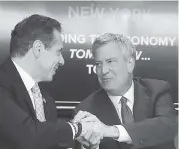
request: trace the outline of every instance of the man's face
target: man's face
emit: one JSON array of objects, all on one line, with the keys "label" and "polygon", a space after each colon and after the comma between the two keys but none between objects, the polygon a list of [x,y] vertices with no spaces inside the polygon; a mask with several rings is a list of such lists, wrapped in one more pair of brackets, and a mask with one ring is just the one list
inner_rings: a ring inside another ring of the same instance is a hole
[{"label": "man's face", "polygon": [[114,94],[118,94],[120,95],[123,90],[128,82],[129,76],[128,64],[127,60],[125,60],[122,54],[122,50],[120,48],[116,43],[112,42],[105,44],[96,50],[94,58],[96,63],[96,70],[99,82],[102,88],[109,93]]},{"label": "man's face", "polygon": [[64,61],[63,57],[61,53],[61,51],[63,47],[63,45],[61,37],[60,32],[54,30],[54,41],[52,45],[49,49],[43,49],[40,56],[40,73],[42,77],[42,81],[52,81],[57,69],[58,69],[59,65],[64,65]]}]

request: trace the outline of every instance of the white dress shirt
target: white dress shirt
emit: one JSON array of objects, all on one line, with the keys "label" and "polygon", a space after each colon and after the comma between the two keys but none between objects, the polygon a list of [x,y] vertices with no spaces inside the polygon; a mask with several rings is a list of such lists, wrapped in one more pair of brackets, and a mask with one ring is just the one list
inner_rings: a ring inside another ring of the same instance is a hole
[{"label": "white dress shirt", "polygon": [[[127,97],[127,104],[130,109],[132,112],[133,113],[134,97],[134,84],[132,81],[132,84],[128,91],[123,95],[126,99]],[[128,133],[125,128],[121,125],[116,125],[116,126],[118,129],[120,133],[120,135],[118,139],[117,140],[117,141],[122,142],[131,143],[132,141]],[[121,122],[122,124],[123,122],[122,123],[121,111],[121,105],[120,98],[121,100],[122,96],[110,96],[108,95],[112,102],[114,106],[115,107],[118,114],[119,118]]]},{"label": "white dress shirt", "polygon": [[32,102],[33,107],[35,110],[35,105],[33,97],[33,94],[31,90],[32,88],[35,84],[35,82],[31,76],[20,67],[17,63],[12,60],[17,70],[18,71],[21,78],[29,94],[30,98]]}]

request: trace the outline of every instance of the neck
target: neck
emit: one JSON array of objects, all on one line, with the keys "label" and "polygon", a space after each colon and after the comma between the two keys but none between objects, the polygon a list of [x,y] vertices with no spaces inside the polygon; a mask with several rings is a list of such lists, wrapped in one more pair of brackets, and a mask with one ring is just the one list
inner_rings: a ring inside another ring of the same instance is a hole
[{"label": "neck", "polygon": [[115,90],[107,91],[108,95],[113,96],[123,96],[130,88],[132,84],[132,80],[133,76],[131,76],[123,86],[119,89]]},{"label": "neck", "polygon": [[36,71],[36,66],[35,61],[31,58],[27,57],[29,56],[25,56],[23,57],[12,57],[11,59],[19,66],[28,74],[32,77],[34,81],[38,83],[39,81],[40,83],[40,79],[37,74],[38,73],[34,73],[39,71]]}]

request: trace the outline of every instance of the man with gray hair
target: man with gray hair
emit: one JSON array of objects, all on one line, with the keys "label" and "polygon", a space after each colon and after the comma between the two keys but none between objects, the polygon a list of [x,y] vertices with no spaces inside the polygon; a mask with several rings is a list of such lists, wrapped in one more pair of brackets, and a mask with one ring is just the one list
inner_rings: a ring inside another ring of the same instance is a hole
[{"label": "man with gray hair", "polygon": [[[96,72],[101,88],[87,97],[83,102],[76,107],[75,112],[82,110],[90,112],[96,116],[96,121],[103,127],[102,132],[104,138],[98,141],[97,145],[92,145],[91,148],[110,149],[119,149],[142,148],[152,149],[167,148],[172,148],[175,134],[176,136],[177,128],[176,115],[172,99],[170,93],[170,85],[166,81],[160,80],[150,79],[134,78],[133,73],[135,65],[135,56],[136,52],[135,47],[131,44],[130,40],[122,35],[118,34],[107,33],[95,39],[92,47],[92,51],[96,65]],[[87,139],[83,138],[82,142],[87,141]]]}]

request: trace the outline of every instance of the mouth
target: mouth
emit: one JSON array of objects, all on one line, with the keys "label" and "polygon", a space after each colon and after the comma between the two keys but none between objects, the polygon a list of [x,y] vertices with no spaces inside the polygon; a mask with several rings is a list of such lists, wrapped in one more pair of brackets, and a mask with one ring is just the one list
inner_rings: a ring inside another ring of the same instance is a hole
[{"label": "mouth", "polygon": [[53,69],[55,73],[58,69],[59,65],[59,64],[56,64],[54,68]]},{"label": "mouth", "polygon": [[112,78],[102,78],[102,81],[108,81]]}]

